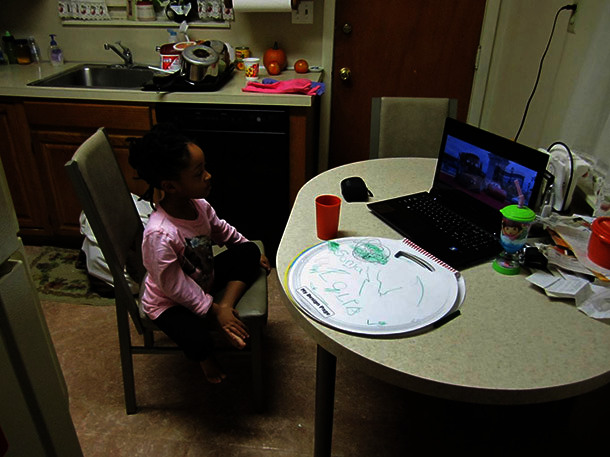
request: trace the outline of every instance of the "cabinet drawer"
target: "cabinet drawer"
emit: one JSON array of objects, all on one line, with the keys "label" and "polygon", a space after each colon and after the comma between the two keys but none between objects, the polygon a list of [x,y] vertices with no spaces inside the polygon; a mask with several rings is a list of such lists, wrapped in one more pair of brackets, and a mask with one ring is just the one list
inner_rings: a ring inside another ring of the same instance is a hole
[{"label": "cabinet drawer", "polygon": [[83,103],[66,103],[31,101],[25,101],[24,106],[28,123],[32,126],[38,125],[45,126],[80,128],[95,128],[103,126],[115,130],[139,130],[146,131],[150,129],[152,125],[151,109],[147,106],[125,105],[106,105]]}]

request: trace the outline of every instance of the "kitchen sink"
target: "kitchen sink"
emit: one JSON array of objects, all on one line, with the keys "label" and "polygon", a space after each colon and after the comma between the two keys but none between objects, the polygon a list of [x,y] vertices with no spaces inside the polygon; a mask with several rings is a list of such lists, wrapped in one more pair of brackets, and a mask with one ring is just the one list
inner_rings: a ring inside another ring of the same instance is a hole
[{"label": "kitchen sink", "polygon": [[143,85],[151,80],[155,72],[147,67],[141,66],[135,66],[129,67],[112,65],[96,64],[84,64],[54,75],[29,83],[29,86],[84,88],[107,89],[140,89]]}]

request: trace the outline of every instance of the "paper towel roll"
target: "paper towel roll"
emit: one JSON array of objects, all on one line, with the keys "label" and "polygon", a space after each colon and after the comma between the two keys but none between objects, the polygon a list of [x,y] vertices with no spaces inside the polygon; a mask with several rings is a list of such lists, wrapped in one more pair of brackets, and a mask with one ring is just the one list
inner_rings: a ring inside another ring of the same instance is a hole
[{"label": "paper towel roll", "polygon": [[233,0],[233,8],[235,12],[289,12],[297,8],[298,0]]}]

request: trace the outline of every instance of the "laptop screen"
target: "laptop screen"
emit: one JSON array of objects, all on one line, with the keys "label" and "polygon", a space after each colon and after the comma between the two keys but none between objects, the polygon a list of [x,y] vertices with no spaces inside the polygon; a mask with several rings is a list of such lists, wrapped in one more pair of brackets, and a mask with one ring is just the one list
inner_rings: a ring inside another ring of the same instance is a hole
[{"label": "laptop screen", "polygon": [[483,130],[451,119],[447,119],[439,156],[433,188],[460,192],[491,208],[500,209],[507,205],[519,203],[519,189],[525,197],[524,204],[531,207],[536,204],[548,158],[546,154]]}]

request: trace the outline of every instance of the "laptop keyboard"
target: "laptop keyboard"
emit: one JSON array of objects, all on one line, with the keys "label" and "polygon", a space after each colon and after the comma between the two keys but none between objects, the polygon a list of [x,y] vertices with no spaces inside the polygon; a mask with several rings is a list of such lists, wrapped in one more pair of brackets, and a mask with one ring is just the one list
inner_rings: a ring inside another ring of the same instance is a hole
[{"label": "laptop keyboard", "polygon": [[491,245],[497,245],[498,241],[494,235],[481,229],[468,220],[439,203],[428,193],[409,195],[395,201],[402,211],[410,212],[416,218],[420,218],[427,220],[426,225],[431,224],[439,231],[443,233],[447,239],[454,243],[456,248],[476,251],[487,248]]}]

